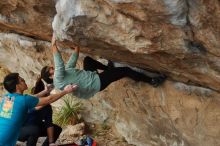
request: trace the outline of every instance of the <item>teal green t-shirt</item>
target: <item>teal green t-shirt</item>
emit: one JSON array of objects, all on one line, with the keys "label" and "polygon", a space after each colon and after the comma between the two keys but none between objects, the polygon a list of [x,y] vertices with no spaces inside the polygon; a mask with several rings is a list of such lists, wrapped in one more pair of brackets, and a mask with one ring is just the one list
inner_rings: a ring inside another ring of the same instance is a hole
[{"label": "teal green t-shirt", "polygon": [[77,90],[73,92],[73,96],[74,95],[81,98],[89,98],[93,96],[98,92],[100,91],[100,79],[97,73],[97,72],[88,71],[76,69],[76,64],[78,57],[76,53],[73,53],[70,58],[66,65],[65,66],[61,55],[59,52],[55,53],[54,56],[55,70],[54,77],[54,84],[55,88],[57,88],[63,90],[66,85],[71,84],[77,84],[78,86]]},{"label": "teal green t-shirt", "polygon": [[33,108],[38,104],[39,100],[37,97],[32,96],[28,95],[23,95],[14,93],[12,94],[11,93],[4,95],[0,100],[0,146],[15,146],[16,142],[18,137],[19,131],[23,123],[27,116],[29,110]]}]

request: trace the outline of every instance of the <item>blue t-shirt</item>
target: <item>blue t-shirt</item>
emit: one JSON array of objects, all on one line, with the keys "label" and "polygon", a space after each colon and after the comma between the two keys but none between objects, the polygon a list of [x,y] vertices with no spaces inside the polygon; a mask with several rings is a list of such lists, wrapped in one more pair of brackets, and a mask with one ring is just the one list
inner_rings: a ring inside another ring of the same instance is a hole
[{"label": "blue t-shirt", "polygon": [[0,99],[0,146],[15,146],[16,142],[18,137],[19,131],[28,113],[28,109],[29,110],[33,108],[38,104],[39,100],[37,97],[32,96],[28,95],[24,95],[13,93],[14,94],[9,93],[9,94],[4,95],[2,99]]}]

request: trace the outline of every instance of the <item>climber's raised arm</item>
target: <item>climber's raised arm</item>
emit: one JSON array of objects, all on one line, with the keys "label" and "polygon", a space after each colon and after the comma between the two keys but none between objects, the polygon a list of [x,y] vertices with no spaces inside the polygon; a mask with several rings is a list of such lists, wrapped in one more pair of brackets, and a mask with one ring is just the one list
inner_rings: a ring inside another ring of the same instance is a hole
[{"label": "climber's raised arm", "polygon": [[73,47],[70,48],[73,49],[73,52],[66,65],[67,70],[69,68],[74,68],[76,65],[78,59],[79,53],[79,47],[77,46]]},{"label": "climber's raised arm", "polygon": [[55,34],[53,34],[51,42],[51,47],[53,54],[58,53],[56,52],[60,52],[59,51],[56,45],[56,39]]},{"label": "climber's raised arm", "polygon": [[62,81],[64,77],[65,73],[65,67],[64,62],[60,53],[56,45],[56,39],[54,33],[52,39],[51,44],[51,48],[53,53],[54,63],[55,69],[54,76],[57,80]]},{"label": "climber's raised arm", "polygon": [[79,55],[80,48],[77,46],[72,47],[70,48],[73,49],[74,52],[78,55]]}]

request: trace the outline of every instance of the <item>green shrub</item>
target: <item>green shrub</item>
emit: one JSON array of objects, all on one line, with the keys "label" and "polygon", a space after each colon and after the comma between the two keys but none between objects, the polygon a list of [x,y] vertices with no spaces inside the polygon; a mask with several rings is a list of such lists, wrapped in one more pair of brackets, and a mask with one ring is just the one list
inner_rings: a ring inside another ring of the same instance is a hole
[{"label": "green shrub", "polygon": [[55,112],[54,117],[54,122],[59,125],[63,127],[64,126],[71,124],[73,125],[78,123],[81,119],[81,117],[79,115],[80,113],[83,109],[83,104],[80,102],[76,101],[76,99],[70,95],[66,95],[66,96],[62,98],[64,102],[64,105]]}]

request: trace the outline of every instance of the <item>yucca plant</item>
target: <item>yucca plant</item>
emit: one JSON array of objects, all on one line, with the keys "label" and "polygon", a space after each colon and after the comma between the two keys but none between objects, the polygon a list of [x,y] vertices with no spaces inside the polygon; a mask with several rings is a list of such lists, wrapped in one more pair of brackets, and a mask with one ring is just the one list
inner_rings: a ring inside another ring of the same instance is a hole
[{"label": "yucca plant", "polygon": [[64,103],[64,105],[55,112],[54,117],[54,122],[59,125],[63,127],[70,124],[73,125],[77,123],[81,120],[81,117],[79,115],[80,113],[83,109],[83,104],[75,99],[71,96],[70,95],[66,95],[63,99]]}]

